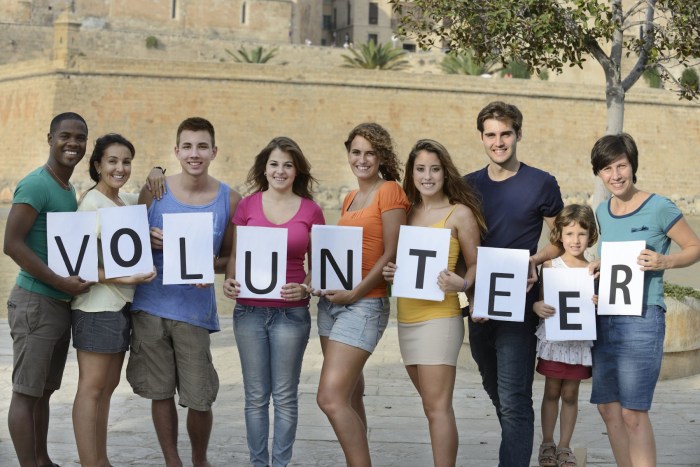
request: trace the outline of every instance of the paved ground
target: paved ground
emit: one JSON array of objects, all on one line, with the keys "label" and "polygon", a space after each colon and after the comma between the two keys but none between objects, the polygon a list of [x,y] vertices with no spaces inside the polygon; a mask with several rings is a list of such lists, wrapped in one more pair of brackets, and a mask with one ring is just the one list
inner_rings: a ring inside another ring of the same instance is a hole
[{"label": "paved ground", "polygon": [[[432,465],[427,426],[420,403],[400,361],[396,325],[393,321],[366,368],[366,401],[372,458],[375,466],[419,467]],[[659,466],[700,466],[700,376],[659,382],[651,414],[657,436]],[[210,459],[215,466],[248,466],[243,416],[243,392],[239,361],[229,318],[223,318],[221,332],[213,335],[214,359],[220,376],[221,388],[215,407],[215,423],[210,446]],[[497,461],[499,430],[494,411],[481,385],[466,347],[458,373],[454,402],[458,423],[460,443],[458,466],[493,466]],[[315,404],[315,396],[322,359],[315,327],[305,356],[301,386],[300,419],[292,466],[343,466],[342,452],[326,419]],[[133,394],[124,377],[113,398],[109,437],[110,459],[115,466],[135,466],[162,465],[162,459],[150,418],[149,403]],[[63,388],[53,396],[50,450],[55,461],[65,467],[79,465],[71,425],[71,408],[77,380],[76,355],[71,351],[66,369]],[[590,384],[584,383],[581,388],[579,420],[574,438],[574,447],[588,449],[588,466],[614,466],[603,423],[594,406],[588,403]],[[17,466],[5,422],[11,390],[11,344],[7,322],[0,321],[0,436],[0,466]],[[189,458],[187,435],[183,429],[185,410],[181,410],[180,448],[184,460]],[[543,380],[536,380],[534,390],[537,408],[542,394]],[[536,428],[536,444],[540,442],[539,428]]]}]

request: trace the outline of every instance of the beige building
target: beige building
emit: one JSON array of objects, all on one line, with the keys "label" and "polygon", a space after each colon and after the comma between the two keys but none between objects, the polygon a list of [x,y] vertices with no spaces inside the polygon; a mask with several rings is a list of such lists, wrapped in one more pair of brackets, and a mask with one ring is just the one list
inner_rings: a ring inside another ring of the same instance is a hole
[{"label": "beige building", "polygon": [[352,44],[360,44],[372,41],[379,43],[391,42],[394,34],[395,20],[394,22],[391,5],[385,0],[323,0],[323,44],[341,46]]}]

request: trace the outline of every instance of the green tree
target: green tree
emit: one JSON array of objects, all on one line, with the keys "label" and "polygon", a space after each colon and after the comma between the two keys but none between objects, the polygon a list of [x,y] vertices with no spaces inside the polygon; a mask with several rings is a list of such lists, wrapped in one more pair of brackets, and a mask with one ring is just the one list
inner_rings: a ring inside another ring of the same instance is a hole
[{"label": "green tree", "polygon": [[392,70],[401,70],[409,66],[408,61],[403,58],[406,53],[404,50],[395,48],[389,43],[377,45],[374,41],[369,41],[358,48],[348,49],[351,55],[341,55],[345,62],[344,66],[348,67],[369,69]]},{"label": "green tree", "polygon": [[[459,0],[389,0],[399,18],[398,34],[414,37],[423,48],[436,45],[454,50],[473,50],[479,60],[497,54],[505,65],[517,58],[537,73],[544,68],[560,73],[565,65],[581,67],[588,56],[592,56],[602,67],[606,78],[607,133],[618,133],[623,130],[625,93],[635,84],[647,69],[653,68],[679,97],[691,100],[698,97],[699,91],[675,78],[670,69],[675,66],[690,67],[690,61],[700,56],[700,2],[696,0],[625,0],[628,9],[623,8],[623,0],[495,0],[481,1]],[[626,77],[621,73],[623,57],[632,57],[634,64]],[[597,183],[594,198],[603,199],[602,183]]]},{"label": "green tree", "polygon": [[278,49],[277,47],[268,50],[263,46],[259,46],[249,51],[243,45],[235,52],[225,49],[226,52],[233,57],[234,61],[240,63],[248,63],[263,64],[267,62],[271,59],[276,56]]},{"label": "green tree", "polygon": [[440,65],[444,73],[451,74],[460,74],[477,76],[486,73],[492,73],[498,70],[494,70],[499,61],[497,58],[492,58],[481,61],[477,60],[474,53],[470,48],[462,51],[451,51],[446,54]]},{"label": "green tree", "polygon": [[[603,68],[606,77],[607,131],[615,134],[623,129],[625,93],[637,82],[646,69],[654,68],[665,82],[669,82],[681,98],[693,99],[698,97],[698,90],[683,84],[670,73],[671,68],[677,65],[687,68],[691,60],[700,56],[700,3],[696,0],[628,0],[629,8],[625,10],[621,0],[502,0],[477,1],[456,0],[389,0],[399,18],[399,33],[416,38],[422,47],[437,45],[454,50],[473,50],[477,59],[482,60],[497,54],[505,66],[516,58],[538,73],[544,68],[560,73],[565,65],[581,67],[588,55],[594,57]],[[634,57],[635,64],[624,78],[620,72],[623,56]]]}]

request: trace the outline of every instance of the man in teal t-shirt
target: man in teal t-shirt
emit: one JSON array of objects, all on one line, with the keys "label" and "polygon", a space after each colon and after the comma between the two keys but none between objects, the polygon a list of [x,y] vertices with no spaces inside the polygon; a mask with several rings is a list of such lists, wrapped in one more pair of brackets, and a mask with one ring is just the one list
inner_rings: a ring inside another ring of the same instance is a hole
[{"label": "man in teal t-shirt", "polygon": [[8,414],[8,426],[20,466],[54,466],[47,452],[47,438],[49,419],[49,398],[60,386],[70,341],[71,317],[70,300],[73,296],[86,292],[92,284],[76,276],[61,278],[47,267],[47,212],[77,211],[76,191],[69,181],[74,169],[86,152],[88,129],[85,120],[75,112],[58,114],[51,122],[47,140],[49,147],[49,158],[43,166],[31,172],[19,182],[14,193],[12,207],[7,219],[4,241],[4,251],[21,269],[8,300],[8,316],[13,342],[13,392]]}]

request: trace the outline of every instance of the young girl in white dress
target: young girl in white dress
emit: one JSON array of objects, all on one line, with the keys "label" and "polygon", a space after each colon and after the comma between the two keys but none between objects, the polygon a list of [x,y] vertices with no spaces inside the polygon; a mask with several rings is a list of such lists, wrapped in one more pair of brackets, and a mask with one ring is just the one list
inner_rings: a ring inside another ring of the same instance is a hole
[{"label": "young girl in white dress", "polygon": [[[581,380],[590,378],[592,361],[591,353],[592,341],[547,341],[544,320],[554,315],[555,309],[541,300],[534,304],[534,311],[542,320],[536,332],[538,338],[537,349],[538,361],[536,371],[546,377],[544,392],[541,408],[541,420],[543,440],[539,450],[539,465],[543,467],[577,467],[577,462],[570,445],[577,418],[579,387]],[[594,214],[590,206],[573,204],[565,207],[556,218],[550,236],[550,241],[563,247],[564,253],[559,257],[544,263],[543,268],[587,268],[589,263],[584,256],[585,250],[596,242],[598,236]],[[559,415],[560,421],[560,438],[558,447],[554,441],[554,429]],[[561,399],[561,412],[558,408]]]}]

